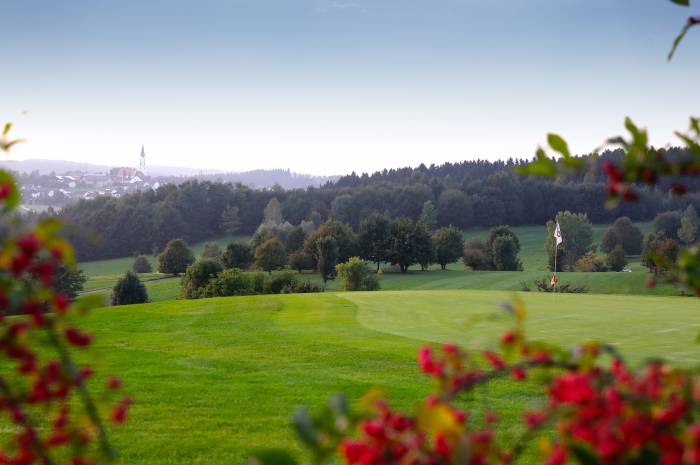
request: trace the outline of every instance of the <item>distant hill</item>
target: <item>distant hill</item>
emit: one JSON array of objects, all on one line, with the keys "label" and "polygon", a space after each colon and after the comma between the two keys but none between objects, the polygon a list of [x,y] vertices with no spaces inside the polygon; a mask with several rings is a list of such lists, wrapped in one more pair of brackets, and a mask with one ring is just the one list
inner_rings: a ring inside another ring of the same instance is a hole
[{"label": "distant hill", "polygon": [[[176,182],[191,178],[214,180],[225,182],[239,182],[248,186],[258,188],[267,188],[279,185],[285,189],[304,188],[311,186],[318,186],[338,180],[340,176],[318,176],[296,173],[288,169],[253,170],[244,172],[227,172],[220,170],[203,170],[192,168],[164,166],[148,166],[148,172],[149,176],[169,178],[165,181]],[[0,160],[0,166],[19,173],[29,173],[36,171],[44,175],[52,173],[61,174],[76,172],[105,173],[111,168],[106,165],[102,165],[61,160],[33,159],[26,160]]]}]

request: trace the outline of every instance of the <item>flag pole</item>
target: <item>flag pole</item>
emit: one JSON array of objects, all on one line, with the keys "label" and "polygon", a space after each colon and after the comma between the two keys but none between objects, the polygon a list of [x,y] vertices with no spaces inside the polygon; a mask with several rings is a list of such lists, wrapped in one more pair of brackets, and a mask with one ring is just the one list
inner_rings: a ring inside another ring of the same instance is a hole
[{"label": "flag pole", "polygon": [[557,281],[556,276],[557,266],[558,242],[555,238],[555,247],[554,266],[554,276],[553,293],[557,292],[556,291],[556,287]]}]

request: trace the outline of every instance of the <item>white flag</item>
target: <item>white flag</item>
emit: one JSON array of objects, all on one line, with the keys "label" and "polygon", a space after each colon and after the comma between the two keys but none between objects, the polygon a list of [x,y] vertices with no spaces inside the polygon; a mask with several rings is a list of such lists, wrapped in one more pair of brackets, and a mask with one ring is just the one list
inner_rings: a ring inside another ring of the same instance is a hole
[{"label": "white flag", "polygon": [[559,223],[557,220],[556,225],[554,232],[554,237],[556,241],[556,245],[557,245],[561,244],[563,240],[562,237]]}]

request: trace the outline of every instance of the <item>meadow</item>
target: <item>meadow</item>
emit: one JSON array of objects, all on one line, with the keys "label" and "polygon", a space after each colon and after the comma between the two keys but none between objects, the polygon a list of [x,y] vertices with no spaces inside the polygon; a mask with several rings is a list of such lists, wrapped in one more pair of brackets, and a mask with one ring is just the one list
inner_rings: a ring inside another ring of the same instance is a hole
[{"label": "meadow", "polygon": [[[494,346],[499,333],[512,323],[497,305],[511,294],[491,291],[445,290],[257,296],[154,303],[97,310],[82,320],[84,325],[96,333],[96,344],[90,351],[100,359],[100,373],[120,373],[136,400],[127,425],[114,430],[114,439],[126,464],[242,463],[249,451],[266,447],[282,447],[300,451],[288,424],[296,406],[320,406],[331,393],[343,392],[355,400],[372,386],[384,387],[394,406],[409,409],[430,390],[430,382],[416,370],[416,350],[425,343],[458,342],[473,349]],[[527,330],[531,337],[568,345],[594,338],[615,344],[633,364],[658,353],[683,366],[700,362],[700,347],[693,342],[700,326],[697,301],[691,298],[521,293],[528,307]],[[493,408],[501,414],[506,440],[519,431],[520,409],[532,407],[538,399],[532,386],[505,381],[474,393],[474,418],[478,420],[480,409]]]}]

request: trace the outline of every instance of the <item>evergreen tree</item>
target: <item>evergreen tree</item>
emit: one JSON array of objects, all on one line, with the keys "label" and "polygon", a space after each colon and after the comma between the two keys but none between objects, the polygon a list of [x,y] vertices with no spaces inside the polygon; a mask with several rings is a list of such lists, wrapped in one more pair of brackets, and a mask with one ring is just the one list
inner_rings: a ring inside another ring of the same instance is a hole
[{"label": "evergreen tree", "polygon": [[174,239],[167,244],[164,251],[158,256],[159,266],[159,270],[161,273],[177,275],[185,272],[188,266],[195,262],[195,258],[192,252],[189,248],[184,240],[180,239]]},{"label": "evergreen tree", "polygon": [[112,292],[111,303],[113,306],[122,305],[138,304],[148,302],[148,297],[146,289],[144,285],[139,279],[136,274],[131,271],[127,271],[123,277],[118,280],[114,287]]},{"label": "evergreen tree", "polygon": [[419,222],[425,225],[430,231],[434,230],[437,225],[438,221],[437,214],[437,210],[434,205],[432,201],[428,200],[423,205],[421,214],[419,218]]}]

